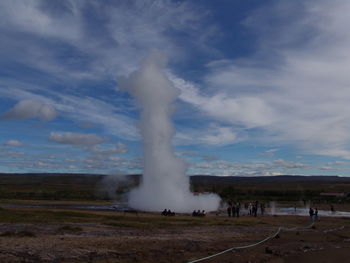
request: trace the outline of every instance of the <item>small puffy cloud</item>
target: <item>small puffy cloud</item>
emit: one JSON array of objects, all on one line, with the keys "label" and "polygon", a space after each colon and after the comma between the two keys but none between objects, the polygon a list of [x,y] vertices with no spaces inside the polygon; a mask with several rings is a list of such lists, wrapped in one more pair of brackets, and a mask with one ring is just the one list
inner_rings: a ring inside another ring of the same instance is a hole
[{"label": "small puffy cloud", "polygon": [[103,148],[99,146],[95,146],[90,149],[90,151],[96,154],[108,155],[113,154],[127,153],[128,151],[128,149],[126,145],[120,142],[119,142],[112,147],[110,148]]},{"label": "small puffy cloud", "polygon": [[23,146],[23,143],[17,140],[10,140],[6,141],[3,145],[8,146]]},{"label": "small puffy cloud", "polygon": [[12,119],[17,120],[21,120],[31,118],[38,118],[42,120],[43,121],[49,121],[54,119],[57,115],[57,113],[53,106],[36,101],[22,100],[13,107],[8,110],[8,111],[1,115],[0,116],[0,120],[10,120]]},{"label": "small puffy cloud", "polygon": [[236,132],[235,134],[230,127],[216,127],[211,133],[204,136],[201,139],[202,142],[211,145],[222,145],[229,144],[235,142],[236,142],[237,138]]},{"label": "small puffy cloud", "polygon": [[63,144],[78,145],[82,146],[89,145],[94,145],[102,143],[106,141],[106,139],[95,134],[84,134],[80,133],[64,132],[51,132],[49,136],[49,141],[55,142]]}]

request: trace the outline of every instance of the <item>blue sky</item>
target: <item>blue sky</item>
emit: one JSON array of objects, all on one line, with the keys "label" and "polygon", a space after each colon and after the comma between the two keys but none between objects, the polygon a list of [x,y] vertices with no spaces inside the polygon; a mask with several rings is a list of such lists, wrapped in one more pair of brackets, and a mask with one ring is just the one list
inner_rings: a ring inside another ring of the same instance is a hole
[{"label": "blue sky", "polygon": [[299,0],[292,1],[276,0],[156,1],[76,1],[2,0],[0,4],[0,172],[24,172],[117,173],[139,173],[142,169],[142,144],[137,126],[140,110],[135,100],[118,86],[118,80],[137,70],[140,62],[152,49],[157,49],[168,58],[167,74],[174,86],[181,90],[172,119],[177,131],[173,141],[175,154],[188,163],[188,174],[202,174],[256,176],[287,174],[348,176],[350,171],[350,73],[349,0]]}]

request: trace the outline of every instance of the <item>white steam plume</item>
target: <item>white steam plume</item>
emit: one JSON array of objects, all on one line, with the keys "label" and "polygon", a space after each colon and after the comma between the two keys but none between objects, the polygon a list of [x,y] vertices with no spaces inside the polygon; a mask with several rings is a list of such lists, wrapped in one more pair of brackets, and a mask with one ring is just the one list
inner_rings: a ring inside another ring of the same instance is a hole
[{"label": "white steam plume", "polygon": [[141,186],[131,191],[129,197],[129,206],[138,209],[149,211],[160,211],[164,209],[169,209],[179,212],[190,212],[196,209],[211,211],[216,210],[219,205],[219,197],[214,194],[195,196],[189,191],[189,177],[185,175],[186,167],[184,162],[176,158],[172,151],[171,140],[175,133],[173,126],[170,120],[170,116],[174,108],[172,102],[179,96],[180,91],[173,86],[162,69],[166,66],[166,58],[156,51],[152,51],[143,61],[140,69],[130,75],[127,79],[121,80],[121,88],[126,90],[134,96],[142,109],[140,125],[139,126],[143,137],[144,155],[144,161],[143,180]]}]

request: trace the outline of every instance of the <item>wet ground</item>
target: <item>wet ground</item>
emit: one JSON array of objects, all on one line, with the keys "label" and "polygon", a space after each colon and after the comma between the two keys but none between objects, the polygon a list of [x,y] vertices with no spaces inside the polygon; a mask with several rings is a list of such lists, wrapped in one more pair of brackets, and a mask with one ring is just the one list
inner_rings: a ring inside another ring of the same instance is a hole
[{"label": "wet ground", "polygon": [[[19,208],[35,208],[58,209],[71,209],[75,210],[110,211],[129,211],[134,209],[128,207],[126,203],[112,204],[96,204],[92,205],[88,204],[67,204],[59,203],[55,204],[49,203],[41,203],[37,204],[33,203],[0,203],[0,207]],[[280,207],[266,208],[265,215],[288,215],[309,216],[309,207],[285,207]],[[346,211],[338,211],[322,210],[321,208],[318,212],[319,217],[350,217],[350,212]],[[248,210],[242,208],[240,214],[244,215],[248,215]],[[224,208],[221,212],[221,215],[225,213]]]}]

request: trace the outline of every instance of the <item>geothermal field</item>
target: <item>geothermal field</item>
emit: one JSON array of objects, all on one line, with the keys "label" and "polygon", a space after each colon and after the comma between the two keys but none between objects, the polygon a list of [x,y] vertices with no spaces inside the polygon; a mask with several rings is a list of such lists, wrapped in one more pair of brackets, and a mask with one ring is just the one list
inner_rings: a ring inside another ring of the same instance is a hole
[{"label": "geothermal field", "polygon": [[[0,209],[0,262],[139,262],[143,263],[160,262],[276,262],[348,262],[350,247],[350,182],[349,178],[331,177],[278,176],[274,177],[242,177],[186,176],[186,164],[173,153],[172,140],[175,133],[170,117],[175,109],[173,102],[180,93],[171,83],[165,70],[166,59],[155,50],[143,60],[141,67],[127,78],[120,79],[121,88],[133,95],[141,116],[138,126],[143,142],[143,175],[43,174],[1,174]],[[318,216],[310,216],[309,211],[318,209]]]},{"label": "geothermal field", "polygon": [[[205,260],[203,262],[333,262],[341,261],[346,262],[350,245],[350,206],[348,198],[321,198],[316,194],[322,189],[349,189],[350,182],[337,182],[337,178],[321,181],[314,180],[310,182],[310,178],[284,182],[283,188],[257,178],[251,178],[248,182],[240,181],[236,178],[236,183],[220,183],[220,178],[211,177],[211,182],[201,181],[201,177],[191,178],[191,188],[201,189],[217,187],[217,194],[223,198],[219,208],[203,217],[194,217],[189,213],[180,213],[169,205],[166,208],[176,212],[175,216],[161,216],[162,209],[152,212],[136,210],[130,207],[122,194],[114,196],[115,200],[108,200],[108,188],[100,189],[105,177],[98,175],[31,174],[19,175],[7,175],[0,175],[2,186],[0,205],[0,262],[165,262],[189,262],[219,253],[230,248],[251,245],[255,246],[230,251]],[[264,201],[266,208],[263,216],[259,210],[256,217],[249,214],[244,204],[254,200]],[[240,217],[228,217],[226,209],[229,199],[241,201]],[[308,207],[317,207],[319,211],[318,221],[311,225]],[[296,197],[311,193],[307,200],[286,198],[291,191]],[[234,185],[236,194],[227,195],[227,187]],[[130,179],[131,184],[140,184],[136,176]],[[293,192],[297,188],[309,191]],[[272,193],[275,197],[275,201],[269,200]],[[278,181],[283,180],[277,177],[270,180]],[[128,184],[123,184],[122,188],[129,188]],[[329,210],[332,204],[335,211]],[[65,184],[60,183],[64,177]],[[281,226],[280,232],[274,236]]]},{"label": "geothermal field", "polygon": [[55,0],[0,0],[0,263],[264,263],[350,262],[350,20],[350,0],[269,1],[223,0]]}]

